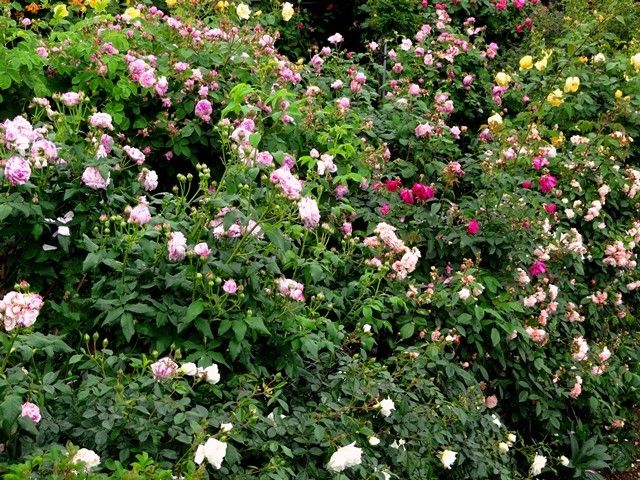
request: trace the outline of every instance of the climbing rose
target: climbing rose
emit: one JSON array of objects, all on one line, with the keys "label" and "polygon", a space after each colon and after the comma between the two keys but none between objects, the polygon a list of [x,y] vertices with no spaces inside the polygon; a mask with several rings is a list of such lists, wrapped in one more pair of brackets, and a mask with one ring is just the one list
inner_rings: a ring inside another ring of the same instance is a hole
[{"label": "climbing rose", "polygon": [[71,461],[72,464],[77,464],[81,462],[84,464],[84,471],[88,472],[100,464],[100,457],[93,451],[85,448],[81,448],[74,456]]},{"label": "climbing rose", "polygon": [[304,197],[298,202],[299,212],[302,219],[305,227],[311,229],[315,228],[319,224],[320,218],[320,213],[316,202],[313,198],[309,197]]},{"label": "climbing rose", "polygon": [[199,465],[206,459],[216,470],[219,470],[226,455],[227,443],[218,440],[212,437],[210,437],[205,443],[198,446],[195,455],[194,462]]},{"label": "climbing rose", "polygon": [[109,176],[105,179],[101,174],[97,167],[87,167],[84,171],[82,177],[82,182],[87,186],[92,189],[97,190],[102,189],[106,189],[110,182]]},{"label": "climbing rose", "polygon": [[468,222],[467,227],[467,233],[470,235],[475,235],[479,232],[480,228],[479,223],[476,219],[473,219]]},{"label": "climbing rose", "polygon": [[168,251],[169,259],[173,261],[179,261],[184,259],[186,254],[186,239],[184,235],[180,232],[171,232],[170,237],[168,243]]},{"label": "climbing rose", "polygon": [[551,191],[557,184],[557,180],[554,176],[550,175],[544,175],[540,178],[539,182],[539,186],[540,190],[544,193],[547,193]]},{"label": "climbing rose", "polygon": [[151,365],[151,369],[156,380],[158,380],[167,378],[171,376],[178,370],[178,366],[173,360],[168,357],[164,357],[159,360]]},{"label": "climbing rose", "polygon": [[546,273],[546,266],[544,262],[540,261],[535,261],[531,266],[529,269],[529,273],[533,276],[538,276],[543,274]]}]

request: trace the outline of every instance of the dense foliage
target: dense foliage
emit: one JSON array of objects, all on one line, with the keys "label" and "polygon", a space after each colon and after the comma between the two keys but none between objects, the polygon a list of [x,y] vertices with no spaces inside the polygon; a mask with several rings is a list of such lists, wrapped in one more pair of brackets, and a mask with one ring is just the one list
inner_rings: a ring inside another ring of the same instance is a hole
[{"label": "dense foliage", "polygon": [[7,4],[0,20],[0,340],[0,470],[6,478],[438,479],[599,478],[597,471],[626,469],[634,458],[634,414],[640,382],[637,316],[640,174],[636,139],[640,134],[640,45],[633,35],[640,24],[640,10],[634,1],[566,2],[560,8],[530,0],[408,2],[404,17],[394,16],[390,1],[357,2],[362,44],[355,52],[343,48],[344,36],[333,32],[320,42],[295,24],[312,18],[295,4],[167,1],[163,7],[142,4],[125,8],[99,0],[63,5]]}]

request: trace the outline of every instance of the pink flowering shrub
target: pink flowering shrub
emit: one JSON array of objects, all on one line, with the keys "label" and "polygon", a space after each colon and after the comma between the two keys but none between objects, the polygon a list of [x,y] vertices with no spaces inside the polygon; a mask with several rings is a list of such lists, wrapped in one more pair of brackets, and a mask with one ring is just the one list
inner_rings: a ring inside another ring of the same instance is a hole
[{"label": "pink flowering shrub", "polygon": [[[349,478],[515,478],[584,476],[585,471],[628,465],[640,380],[637,317],[640,174],[637,159],[640,57],[629,37],[636,19],[625,11],[626,0],[598,18],[560,22],[561,35],[544,37],[544,13],[533,0],[492,2],[415,2],[398,38],[371,37],[352,53],[349,35],[331,30],[299,63],[280,54],[278,24],[297,21],[298,5],[270,6],[259,16],[253,3],[206,7],[181,1],[169,6],[132,5],[124,14],[111,4],[113,17],[95,11],[69,28],[61,6],[52,14],[48,38],[35,26],[0,20],[18,41],[2,48],[33,66],[19,88],[0,74],[1,92],[21,100],[0,105],[0,180],[0,339],[5,348],[0,355],[0,473],[22,468],[47,476],[49,464],[70,476],[81,468],[104,473],[157,461],[165,477],[203,478],[208,475],[323,479],[348,468]],[[485,28],[489,13],[515,28],[514,39],[533,29],[535,43],[522,43],[532,58],[516,59]],[[341,464],[345,444],[360,453]],[[609,27],[620,43],[597,36]],[[629,27],[613,23],[621,13],[629,16]]]}]

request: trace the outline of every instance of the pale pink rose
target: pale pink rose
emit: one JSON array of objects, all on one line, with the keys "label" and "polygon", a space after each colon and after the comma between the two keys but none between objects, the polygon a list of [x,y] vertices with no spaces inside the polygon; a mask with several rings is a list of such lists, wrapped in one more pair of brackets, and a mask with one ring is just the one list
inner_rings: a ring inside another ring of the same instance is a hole
[{"label": "pale pink rose", "polygon": [[206,242],[201,242],[194,246],[194,253],[202,258],[207,258],[210,254],[211,253],[209,248]]},{"label": "pale pink rose", "polygon": [[151,365],[151,369],[156,380],[168,378],[172,376],[178,370],[178,366],[173,360],[168,357],[164,357],[159,360]]},{"label": "pale pink rose", "polygon": [[98,168],[94,167],[87,167],[83,173],[82,178],[82,182],[90,188],[97,190],[102,189],[106,189],[110,182],[108,175],[106,179],[102,176]]},{"label": "pale pink rose", "polygon": [[173,261],[180,261],[184,259],[186,255],[186,237],[180,232],[171,232],[167,247],[169,259]]},{"label": "pale pink rose", "polygon": [[31,419],[35,423],[39,423],[41,419],[41,414],[40,410],[38,406],[34,404],[29,402],[25,402],[22,406],[21,415],[22,417],[26,417]]},{"label": "pale pink rose", "polygon": [[4,169],[4,176],[13,186],[22,185],[28,182],[31,174],[31,168],[28,162],[23,158],[19,156],[11,156],[6,162]]},{"label": "pale pink rose", "polygon": [[147,223],[151,220],[151,214],[145,200],[143,201],[132,209],[129,215],[128,222],[137,224],[142,226]]},{"label": "pale pink rose", "polygon": [[236,283],[234,279],[229,279],[224,282],[224,283],[222,287],[223,291],[227,293],[228,294],[234,294],[236,293],[238,288]]}]

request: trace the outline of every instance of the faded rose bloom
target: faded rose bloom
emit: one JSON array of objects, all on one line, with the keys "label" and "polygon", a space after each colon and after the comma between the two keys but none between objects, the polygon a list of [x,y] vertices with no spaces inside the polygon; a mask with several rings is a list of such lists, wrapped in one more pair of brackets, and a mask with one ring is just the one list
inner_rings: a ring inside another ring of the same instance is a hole
[{"label": "faded rose bloom", "polygon": [[223,291],[227,293],[228,294],[234,294],[237,292],[238,288],[236,283],[234,279],[229,279],[224,282],[224,283],[222,287]]},{"label": "faded rose bloom", "polygon": [[87,186],[92,189],[97,190],[102,189],[106,189],[110,182],[109,176],[105,179],[101,174],[97,167],[87,167],[84,171],[82,177],[82,182]]},{"label": "faded rose bloom", "polygon": [[40,410],[38,406],[30,402],[26,402],[22,405],[21,416],[26,417],[31,419],[35,423],[39,423],[41,419],[41,414]]},{"label": "faded rose bloom", "polygon": [[178,369],[178,365],[169,357],[164,357],[159,360],[151,365],[151,369],[156,380],[165,379],[170,377],[175,374]]},{"label": "faded rose bloom", "polygon": [[169,259],[173,261],[180,261],[184,259],[186,255],[186,237],[180,232],[171,232],[167,246]]},{"label": "faded rose bloom", "polygon": [[195,245],[193,251],[194,249],[194,253],[203,259],[208,257],[210,254],[210,250],[206,242],[202,242]]}]

